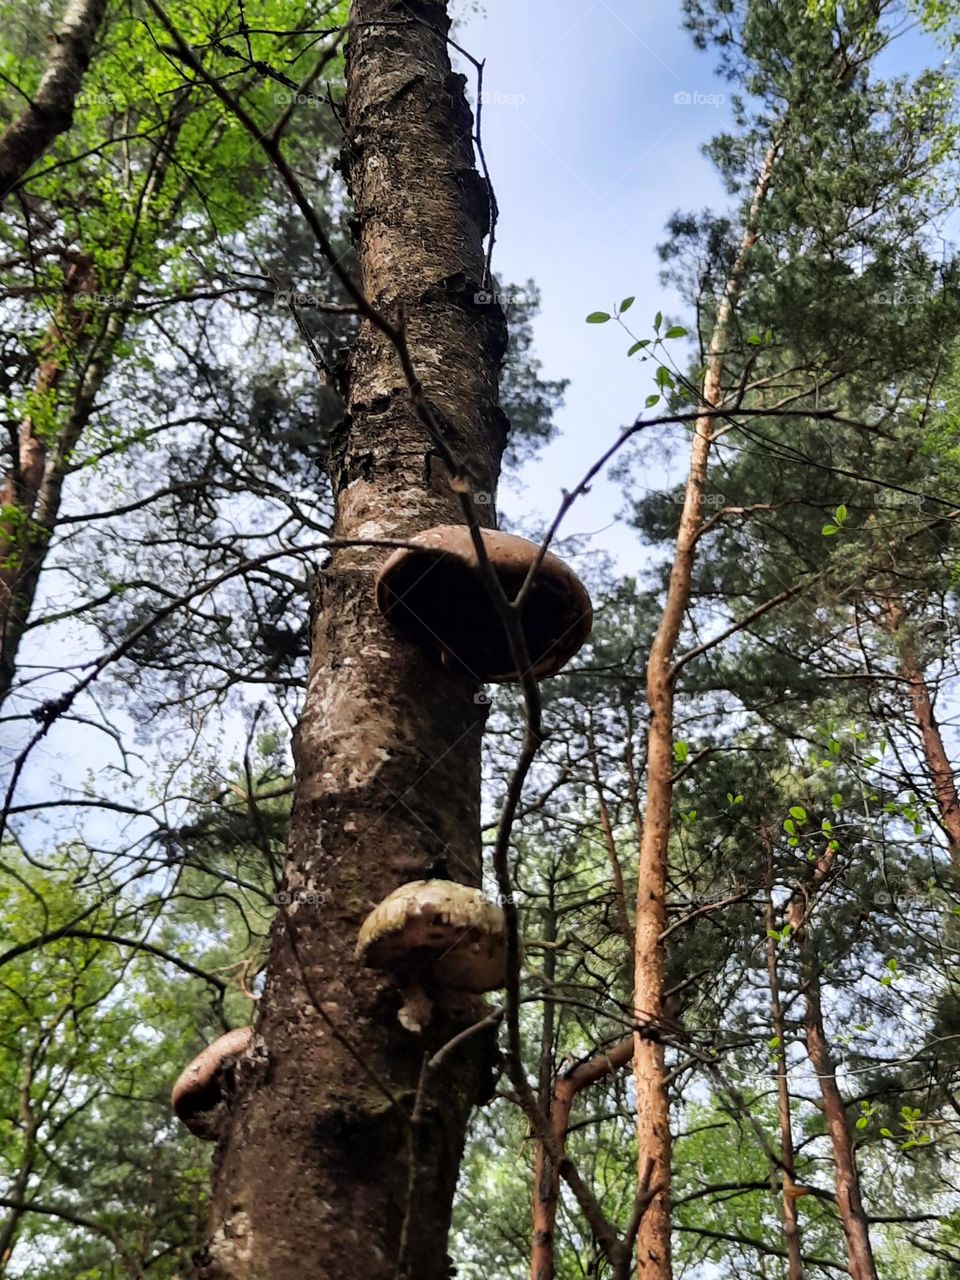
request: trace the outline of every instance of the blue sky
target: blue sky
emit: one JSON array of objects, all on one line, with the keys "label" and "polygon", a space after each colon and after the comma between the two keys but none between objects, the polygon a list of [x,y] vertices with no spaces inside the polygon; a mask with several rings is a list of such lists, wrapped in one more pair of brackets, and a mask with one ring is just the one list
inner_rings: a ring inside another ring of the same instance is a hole
[{"label": "blue sky", "polygon": [[[475,57],[486,61],[482,136],[501,211],[494,265],[502,281],[516,283],[532,277],[542,290],[542,312],[535,325],[537,345],[547,376],[572,380],[558,423],[563,434],[538,461],[501,486],[500,504],[508,519],[537,528],[557,509],[561,487],[571,488],[623,425],[634,420],[651,388],[652,365],[626,361],[629,340],[613,326],[586,326],[585,315],[633,294],[637,299],[630,316],[639,336],[647,336],[657,310],[687,320],[680,300],[660,284],[656,244],[664,239],[664,224],[674,209],[725,208],[730,200],[701,147],[729,122],[729,85],[715,75],[716,51],[698,52],[683,27],[680,3],[638,5],[635,0],[486,0],[485,11],[461,21],[456,38]],[[612,523],[623,502],[618,486],[599,480],[569,515],[560,534],[595,532],[591,545],[615,555],[622,572],[642,571],[647,556],[630,530]],[[931,41],[914,30],[898,38],[877,63],[882,75],[914,72],[943,59]],[[650,475],[651,486],[664,483],[660,469]]]},{"label": "blue sky", "polygon": [[[697,52],[680,22],[680,5],[639,6],[632,0],[490,0],[485,13],[461,24],[457,40],[475,56],[486,61],[482,135],[501,211],[494,267],[505,283],[534,279],[543,293],[542,313],[536,323],[537,347],[548,376],[572,380],[559,422],[563,437],[522,474],[523,492],[507,479],[500,502],[512,520],[552,515],[563,487],[570,488],[623,425],[634,420],[651,388],[651,366],[626,361],[629,338],[612,326],[586,326],[585,315],[634,294],[637,299],[630,318],[645,337],[658,310],[681,316],[680,301],[659,284],[656,248],[673,209],[726,205],[727,196],[700,148],[728,120],[727,106],[704,100],[729,94],[729,88],[713,74],[715,56]],[[642,567],[643,551],[627,529],[609,527],[623,500],[615,485],[599,481],[569,516],[562,533],[598,532],[593,545],[616,555],[625,572]],[[681,93],[701,96],[699,101],[675,102]]]}]

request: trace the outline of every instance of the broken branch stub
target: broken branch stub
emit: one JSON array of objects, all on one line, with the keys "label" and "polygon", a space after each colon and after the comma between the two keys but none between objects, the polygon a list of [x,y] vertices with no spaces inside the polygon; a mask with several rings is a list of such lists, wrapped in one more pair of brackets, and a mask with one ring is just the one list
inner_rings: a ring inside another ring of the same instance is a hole
[{"label": "broken branch stub", "polygon": [[[412,536],[414,545],[397,549],[381,567],[377,580],[377,600],[381,613],[413,642],[439,651],[446,661],[482,682],[514,682],[521,679],[503,623],[481,572],[468,526],[444,525]],[[584,584],[560,558],[547,551],[521,607],[520,619],[534,676],[539,679],[558,672],[584,644],[592,629],[592,606]],[[480,529],[489,560],[509,602],[515,601],[540,550],[536,544],[526,539],[496,530]]]}]

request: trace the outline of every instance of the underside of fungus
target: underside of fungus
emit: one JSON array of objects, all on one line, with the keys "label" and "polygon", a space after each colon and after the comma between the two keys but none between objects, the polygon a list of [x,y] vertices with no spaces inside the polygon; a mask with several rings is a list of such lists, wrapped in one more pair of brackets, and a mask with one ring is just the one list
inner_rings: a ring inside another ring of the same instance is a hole
[{"label": "underside of fungus", "polygon": [[[382,566],[377,579],[377,603],[384,616],[415,643],[440,651],[445,663],[482,682],[511,682],[522,678],[505,629],[480,568],[470,531],[465,525],[439,526],[412,537],[413,546],[397,549]],[[519,614],[532,674],[538,678],[554,674],[577,652],[589,636],[592,625],[592,607],[585,587],[563,560],[548,552],[543,558]],[[510,602],[516,599],[539,552],[538,546],[524,538],[485,528],[481,533],[490,564]]]},{"label": "underside of fungus", "polygon": [[366,966],[390,973],[405,997],[398,1018],[407,1030],[418,1032],[428,1025],[432,1011],[431,992],[440,987],[481,994],[505,985],[505,933],[503,912],[478,890],[451,881],[423,880],[406,883],[386,897],[367,917],[358,935],[357,954]]},{"label": "underside of fungus", "polygon": [[253,1028],[243,1027],[228,1032],[206,1047],[184,1070],[176,1081],[171,1094],[171,1102],[176,1115],[195,1136],[205,1140],[216,1141],[221,1133],[233,1091],[233,1070],[237,1061],[249,1048],[253,1040]]}]

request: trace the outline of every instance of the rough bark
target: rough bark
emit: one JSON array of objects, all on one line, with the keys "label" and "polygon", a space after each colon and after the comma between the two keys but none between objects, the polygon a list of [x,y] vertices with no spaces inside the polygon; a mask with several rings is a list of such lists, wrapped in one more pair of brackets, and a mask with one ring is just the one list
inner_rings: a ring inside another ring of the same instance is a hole
[{"label": "rough bark", "polygon": [[955,873],[960,874],[960,803],[954,770],[946,751],[933,706],[933,701],[909,626],[904,626],[905,615],[902,602],[892,597],[885,602],[887,624],[897,649],[899,672],[908,689],[915,720],[920,733],[922,749],[941,822],[947,838],[951,860]]},{"label": "rough bark", "polygon": [[802,978],[805,1007],[805,1031],[808,1055],[818,1078],[825,1123],[832,1147],[835,1169],[837,1206],[847,1248],[849,1270],[852,1280],[878,1280],[870,1239],[868,1222],[862,1202],[853,1142],[842,1096],[837,1081],[836,1070],[824,1031],[821,1002],[820,976],[816,958],[807,939],[802,942]]},{"label": "rough bark", "polygon": [[[559,1165],[549,1157],[541,1140],[536,1145],[530,1280],[555,1280],[555,1228],[560,1186]],[[631,1037],[605,1052],[596,1055],[567,1074],[556,1079],[550,1096],[548,1112],[552,1132],[560,1149],[565,1147],[572,1107],[581,1091],[629,1063],[633,1053],[633,1041]]]},{"label": "rough bark", "polygon": [[724,357],[730,328],[749,258],[757,239],[759,215],[769,189],[779,148],[775,141],[766,154],[745,223],[739,252],[721,297],[708,350],[699,415],[695,425],[683,506],[663,613],[647,661],[647,700],[650,712],[647,749],[647,795],[639,862],[635,941],[635,978],[634,1011],[636,1024],[634,1064],[637,1098],[638,1167],[641,1180],[652,1163],[651,1184],[662,1188],[644,1216],[636,1244],[639,1280],[671,1280],[670,1187],[670,1119],[661,1028],[663,1016],[667,867],[672,814],[672,792],[675,677],[673,667],[676,646],[689,599],[696,546],[703,520],[702,501],[717,407],[723,402]]},{"label": "rough bark", "polygon": [[75,102],[92,55],[95,41],[107,7],[107,0],[70,0],[61,23],[52,37],[52,48],[46,69],[35,94],[25,109],[0,135],[0,204],[60,135],[68,130],[72,124]]},{"label": "rough bark", "polygon": [[[277,917],[253,1051],[240,1067],[232,1123],[218,1152],[209,1238],[196,1263],[203,1280],[300,1280],[305,1276],[394,1280],[405,1271],[421,1280],[440,1280],[451,1274],[446,1240],[468,1113],[489,1087],[492,1046],[487,1033],[462,1039],[418,1092],[423,1058],[477,1022],[479,1002],[442,996],[423,1036],[404,1030],[396,1020],[401,998],[394,981],[360,967],[353,951],[362,919],[389,892],[409,879],[443,875],[475,885],[480,878],[480,743],[485,713],[475,685],[397,635],[377,613],[373,586],[383,547],[337,548],[321,575],[306,700],[295,743],[297,777],[285,885],[291,904]],[[347,54],[348,108],[344,168],[353,198],[362,287],[373,305],[404,325],[425,392],[478,492],[494,493],[505,434],[496,391],[506,335],[500,308],[482,301],[486,191],[475,170],[464,81],[450,71],[445,4],[355,0]],[[380,331],[364,323],[353,355],[346,421],[334,440],[329,461],[339,539],[395,539],[463,516],[413,408],[394,351]],[[401,1241],[411,1242],[416,1265],[400,1265]]]}]

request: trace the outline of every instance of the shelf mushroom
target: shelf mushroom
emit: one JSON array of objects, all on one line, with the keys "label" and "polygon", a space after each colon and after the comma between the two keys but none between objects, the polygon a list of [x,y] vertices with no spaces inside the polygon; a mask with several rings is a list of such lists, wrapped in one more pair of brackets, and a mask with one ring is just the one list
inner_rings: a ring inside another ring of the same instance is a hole
[{"label": "shelf mushroom", "polygon": [[253,1043],[253,1030],[249,1026],[229,1031],[206,1047],[184,1070],[176,1081],[171,1094],[171,1103],[178,1118],[196,1137],[215,1142],[221,1133],[232,1088],[232,1073],[237,1060]]},{"label": "shelf mushroom", "polygon": [[[445,662],[484,682],[508,682],[521,680],[504,627],[482,573],[468,526],[446,525],[413,535],[410,546],[396,549],[381,567],[376,582],[379,611],[414,642],[440,651]],[[592,628],[592,606],[584,584],[560,558],[547,551],[521,608],[521,622],[533,675],[538,679],[558,672],[583,645]],[[485,528],[481,532],[489,561],[510,601],[515,600],[540,549],[525,538]]]},{"label": "shelf mushroom", "polygon": [[451,881],[419,880],[402,885],[387,896],[367,917],[358,933],[357,955],[367,967],[379,969],[394,976],[401,988],[405,1000],[398,1016],[402,1026],[418,1033],[429,1023],[433,1004],[427,988],[441,987],[479,994],[504,987],[506,979],[506,937],[503,911],[476,889]]}]

